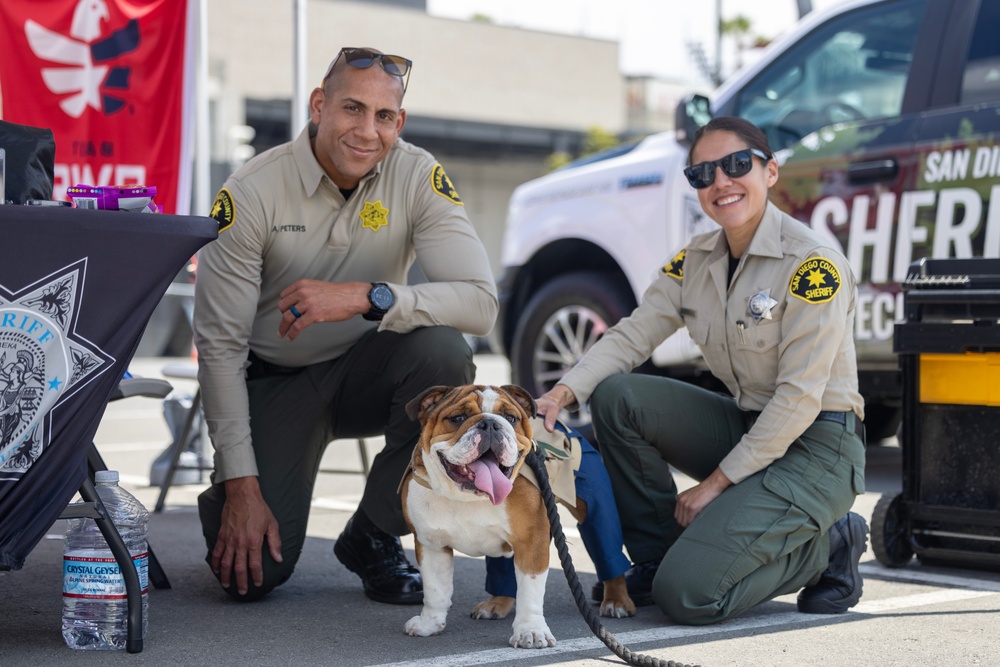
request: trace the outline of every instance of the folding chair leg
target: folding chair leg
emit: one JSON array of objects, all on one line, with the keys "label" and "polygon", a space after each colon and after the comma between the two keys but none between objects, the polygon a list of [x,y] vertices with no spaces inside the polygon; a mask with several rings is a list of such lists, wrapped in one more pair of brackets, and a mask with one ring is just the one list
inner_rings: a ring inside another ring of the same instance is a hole
[{"label": "folding chair leg", "polygon": [[358,441],[359,451],[362,464],[363,474],[366,479],[369,474],[370,467],[367,449],[364,438],[359,438]]},{"label": "folding chair leg", "polygon": [[368,452],[364,438],[357,438],[357,442],[361,464],[361,470],[355,470],[335,468],[320,468],[318,472],[322,473],[353,474],[359,474],[367,478],[370,472],[370,464]]},{"label": "folding chair leg", "polygon": [[184,425],[172,444],[170,460],[153,512],[159,513],[163,510],[166,495],[173,481],[181,454],[186,450],[189,442],[194,436],[193,429],[196,418],[200,410],[201,402],[200,387],[193,397],[191,406],[186,416]]},{"label": "folding chair leg", "polygon": [[151,547],[147,543],[148,551],[148,574],[149,580],[153,587],[159,590],[164,590],[171,589],[172,587],[165,572],[160,564]]}]

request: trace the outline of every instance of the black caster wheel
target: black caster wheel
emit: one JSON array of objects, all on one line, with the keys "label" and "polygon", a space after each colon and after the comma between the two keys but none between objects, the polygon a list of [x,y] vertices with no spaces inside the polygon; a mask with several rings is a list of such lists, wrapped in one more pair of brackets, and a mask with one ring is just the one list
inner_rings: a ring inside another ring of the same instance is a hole
[{"label": "black caster wheel", "polygon": [[908,525],[901,494],[893,496],[883,495],[876,505],[872,517],[871,539],[873,551],[878,561],[889,568],[898,568],[907,565],[913,557],[914,553],[909,540]]}]

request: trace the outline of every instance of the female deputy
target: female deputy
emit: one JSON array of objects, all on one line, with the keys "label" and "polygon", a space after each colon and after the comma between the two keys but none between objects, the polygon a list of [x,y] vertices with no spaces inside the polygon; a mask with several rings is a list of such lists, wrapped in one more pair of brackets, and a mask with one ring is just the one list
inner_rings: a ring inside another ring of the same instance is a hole
[{"label": "female deputy", "polygon": [[[768,190],[778,179],[778,167],[762,131],[740,118],[724,117],[713,120],[695,135],[684,174],[697,190],[702,209],[721,229],[694,237],[662,270],[632,315],[611,328],[558,385],[538,400],[538,410],[550,428],[560,409],[591,400],[595,432],[611,479],[633,567],[626,577],[634,601],[657,604],[674,622],[699,625],[721,621],[773,597],[798,591],[798,609],[808,613],[841,613],[858,603],[863,588],[857,562],[865,549],[867,527],[862,517],[848,512],[856,495],[864,491],[863,399],[859,395],[853,334],[857,289],[847,261],[828,241],[768,202]],[[672,379],[628,373],[672,333],[686,326],[714,375],[725,384],[733,396],[724,396]],[[678,495],[670,465],[700,482]]]}]

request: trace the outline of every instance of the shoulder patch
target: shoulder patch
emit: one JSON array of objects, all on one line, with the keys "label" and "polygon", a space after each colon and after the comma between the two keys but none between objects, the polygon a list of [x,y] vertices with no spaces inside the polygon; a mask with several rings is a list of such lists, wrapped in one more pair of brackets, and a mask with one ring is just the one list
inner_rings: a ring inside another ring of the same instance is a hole
[{"label": "shoulder patch", "polygon": [[440,163],[436,163],[431,174],[431,185],[434,192],[456,204],[464,206],[455,188]]},{"label": "shoulder patch", "polygon": [[679,281],[683,281],[683,266],[686,253],[686,246],[668,263],[661,268],[661,273],[673,277]]},{"label": "shoulder patch", "polygon": [[226,188],[222,188],[219,192],[211,210],[210,217],[214,219],[218,222],[218,229],[219,233],[223,232],[233,225],[235,218],[235,203],[231,194]]},{"label": "shoulder patch", "polygon": [[821,257],[813,257],[802,262],[793,275],[789,288],[789,294],[807,302],[815,304],[828,302],[836,295],[842,284],[841,275],[835,265],[828,259]]}]

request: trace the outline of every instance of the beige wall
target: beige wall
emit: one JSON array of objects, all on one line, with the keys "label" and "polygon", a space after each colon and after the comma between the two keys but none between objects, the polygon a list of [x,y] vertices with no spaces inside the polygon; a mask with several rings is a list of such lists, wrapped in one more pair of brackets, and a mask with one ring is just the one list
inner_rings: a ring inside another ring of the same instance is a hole
[{"label": "beige wall", "polygon": [[[415,61],[404,105],[412,116],[578,131],[597,126],[617,134],[626,128],[625,81],[620,73],[617,42],[431,17],[420,11],[377,4],[344,0],[310,0],[307,9],[307,85],[317,86],[334,55],[343,46],[371,46]],[[217,125],[240,124],[243,98],[290,99],[292,95],[292,3],[266,0],[208,0],[210,74]],[[487,249],[495,274],[500,272],[500,251],[508,200],[515,187],[544,173],[543,158],[512,158],[484,160],[437,154],[463,199],[469,216]]]},{"label": "beige wall", "polygon": [[498,275],[501,268],[501,244],[509,198],[515,188],[522,183],[542,175],[544,171],[541,161],[524,159],[487,162],[453,157],[439,153],[438,158],[448,173],[465,205],[469,217],[486,248],[494,273]]},{"label": "beige wall", "polygon": [[[514,125],[577,130],[597,126],[616,133],[625,129],[624,82],[619,70],[619,54],[616,42],[433,17],[416,10],[341,0],[310,0],[307,9],[307,84],[317,86],[329,62],[341,46],[371,46],[415,61],[405,105],[410,114]],[[210,73],[220,87],[252,98],[292,98],[292,3],[266,0],[208,0]]]}]

